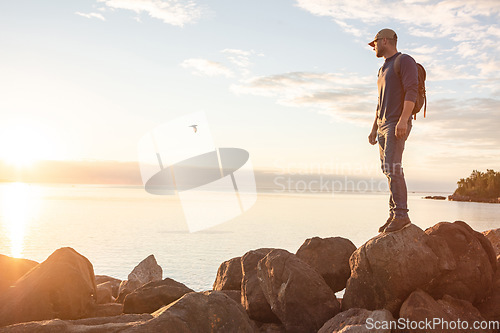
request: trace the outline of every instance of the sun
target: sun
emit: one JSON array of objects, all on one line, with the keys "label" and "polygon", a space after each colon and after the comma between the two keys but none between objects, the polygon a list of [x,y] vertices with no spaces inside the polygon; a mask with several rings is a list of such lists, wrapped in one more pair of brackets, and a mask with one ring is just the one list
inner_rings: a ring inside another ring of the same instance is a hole
[{"label": "sun", "polygon": [[19,168],[24,168],[32,166],[35,162],[46,159],[52,159],[55,152],[55,145],[51,142],[49,134],[40,127],[35,126],[28,124],[15,124],[7,127],[0,131],[0,159],[9,164]]}]

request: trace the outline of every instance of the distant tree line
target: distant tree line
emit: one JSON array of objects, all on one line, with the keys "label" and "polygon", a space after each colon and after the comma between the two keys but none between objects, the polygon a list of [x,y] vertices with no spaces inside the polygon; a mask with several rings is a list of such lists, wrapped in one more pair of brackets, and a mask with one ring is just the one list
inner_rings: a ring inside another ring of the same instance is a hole
[{"label": "distant tree line", "polygon": [[454,195],[466,196],[470,197],[488,199],[495,199],[500,197],[500,172],[496,172],[488,168],[487,171],[483,172],[476,170],[474,170],[468,178],[462,178],[457,182],[458,186],[454,193]]}]

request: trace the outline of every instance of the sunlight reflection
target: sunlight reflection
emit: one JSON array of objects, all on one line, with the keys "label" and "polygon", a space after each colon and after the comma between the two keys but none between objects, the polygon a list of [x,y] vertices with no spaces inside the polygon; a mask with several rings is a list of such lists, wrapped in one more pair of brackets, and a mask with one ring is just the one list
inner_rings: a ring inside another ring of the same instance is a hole
[{"label": "sunlight reflection", "polygon": [[40,202],[39,197],[39,187],[23,183],[12,183],[2,186],[1,196],[2,208],[2,223],[4,228],[7,232],[7,236],[10,241],[11,256],[18,258],[21,257],[24,247],[24,243],[27,227],[31,221],[37,214]]}]

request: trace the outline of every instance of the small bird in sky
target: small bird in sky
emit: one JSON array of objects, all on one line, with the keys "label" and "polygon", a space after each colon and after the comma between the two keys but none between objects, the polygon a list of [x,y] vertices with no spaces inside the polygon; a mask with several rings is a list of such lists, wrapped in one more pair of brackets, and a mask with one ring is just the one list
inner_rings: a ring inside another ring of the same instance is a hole
[{"label": "small bird in sky", "polygon": [[194,131],[195,134],[197,131],[197,125],[191,125],[188,127],[192,127]]}]

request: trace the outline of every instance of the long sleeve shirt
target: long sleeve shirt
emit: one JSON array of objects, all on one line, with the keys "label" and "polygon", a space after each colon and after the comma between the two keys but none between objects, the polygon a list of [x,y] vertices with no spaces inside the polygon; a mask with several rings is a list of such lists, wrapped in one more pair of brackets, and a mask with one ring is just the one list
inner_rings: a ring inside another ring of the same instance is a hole
[{"label": "long sleeve shirt", "polygon": [[402,53],[398,52],[393,56],[386,59],[384,65],[380,68],[377,81],[378,89],[377,122],[379,127],[384,128],[390,126],[395,126],[399,120],[403,110],[404,101],[408,101],[415,102],[417,97],[418,87],[418,72],[415,60],[411,56],[404,54],[401,55],[400,64],[400,77],[398,74],[394,65],[396,58]]}]

